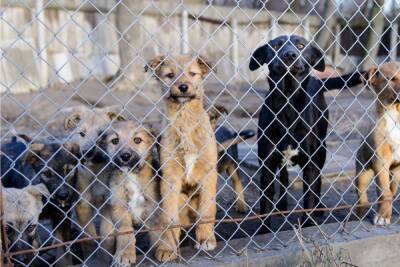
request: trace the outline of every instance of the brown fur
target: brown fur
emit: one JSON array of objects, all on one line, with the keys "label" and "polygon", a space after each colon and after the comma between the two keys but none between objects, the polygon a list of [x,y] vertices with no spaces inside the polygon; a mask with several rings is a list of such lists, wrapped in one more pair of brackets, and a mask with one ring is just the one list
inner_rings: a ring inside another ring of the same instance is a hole
[{"label": "brown fur", "polygon": [[[217,149],[215,137],[207,114],[203,106],[203,98],[204,92],[202,86],[203,81],[210,69],[210,64],[203,58],[194,58],[186,56],[180,56],[173,58],[162,56],[154,59],[146,66],[146,70],[151,69],[159,81],[165,95],[165,120],[166,126],[161,139],[160,157],[162,170],[161,193],[163,200],[161,204],[163,211],[161,218],[161,224],[166,227],[172,224],[181,224],[179,204],[184,200],[182,193],[186,194],[190,200],[186,205],[193,203],[198,203],[197,207],[187,207],[197,211],[199,222],[211,220],[215,220],[216,213],[217,165]],[[163,233],[155,255],[158,260],[164,262],[178,258],[178,247],[181,229],[175,228],[167,230]],[[216,247],[216,240],[214,232],[214,223],[196,224],[196,240],[200,249],[211,250]],[[188,90],[182,94],[179,88],[183,84],[187,85]]]},{"label": "brown fur", "polygon": [[[240,177],[237,171],[238,166],[231,156],[224,156],[228,148],[236,144],[240,143],[244,141],[239,135],[237,138],[231,139],[221,143],[217,143],[219,157],[217,167],[218,172],[221,173],[226,172],[232,181],[234,190],[236,195],[236,210],[242,213],[247,212],[247,208],[245,200],[243,186],[241,182]],[[214,105],[208,112],[208,113],[213,131],[215,131],[217,124],[218,120],[223,113],[229,113],[224,106],[218,105]]]},{"label": "brown fur", "polygon": [[[396,143],[392,142],[392,136],[388,134],[388,127],[393,128],[391,130],[400,132],[398,124],[400,121],[400,63],[396,62],[392,62],[381,65],[379,68],[374,68],[368,71],[368,83],[378,96],[376,111],[377,115],[377,121],[373,132],[362,145],[357,154],[356,171],[357,173],[356,182],[358,197],[358,203],[363,204],[368,203],[367,188],[373,177],[377,175],[377,193],[380,201],[385,201],[378,205],[378,213],[374,219],[374,224],[383,225],[390,223],[392,212],[392,204],[393,196],[396,192],[400,177],[400,162],[396,155]],[[363,215],[366,207],[359,207],[357,212],[359,216]],[[397,126],[388,126],[387,123],[396,123]],[[400,139],[400,136],[395,137]]]},{"label": "brown fur", "polygon": [[[152,135],[149,130],[130,121],[113,123],[109,129],[104,133],[99,141],[98,145],[102,151],[111,157],[114,166],[112,171],[106,173],[109,177],[105,180],[113,193],[110,205],[112,222],[116,227],[116,232],[134,231],[134,225],[138,225],[144,220],[146,223],[145,227],[152,227],[156,225],[155,221],[159,198],[159,179],[156,172],[156,166],[153,147],[155,143],[155,139]],[[115,261],[119,264],[127,265],[132,264],[136,261],[135,238],[134,234],[120,235],[116,237],[115,252]],[[121,155],[125,154],[132,155],[131,160],[126,162],[121,160]],[[131,205],[128,203],[137,203]],[[139,160],[136,165],[136,160]]]},{"label": "brown fur", "polygon": [[[117,106],[91,109],[81,106],[67,110],[67,115],[64,122],[65,129],[71,137],[71,141],[79,145],[80,151],[85,161],[84,165],[80,166],[78,170],[77,189],[81,196],[75,208],[79,224],[89,236],[106,235],[113,231],[113,226],[108,222],[111,222],[111,216],[109,206],[105,205],[100,209],[109,191],[105,189],[101,179],[107,177],[107,172],[110,172],[109,168],[105,168],[107,161],[99,162],[95,162],[86,156],[93,148],[97,152],[95,145],[100,133],[113,121],[123,121],[124,119],[120,114],[121,108]],[[101,215],[100,226],[100,233],[98,234],[94,224],[95,213],[93,209],[93,205]],[[84,255],[85,256],[89,255],[96,246],[94,242],[87,242],[86,246],[82,246]],[[107,240],[102,244],[106,250],[110,251],[113,241]]]}]

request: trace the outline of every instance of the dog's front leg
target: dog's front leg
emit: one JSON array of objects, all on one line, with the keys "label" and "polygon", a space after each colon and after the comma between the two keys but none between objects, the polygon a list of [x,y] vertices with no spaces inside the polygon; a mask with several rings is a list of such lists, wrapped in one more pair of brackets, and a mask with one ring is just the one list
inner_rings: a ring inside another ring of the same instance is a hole
[{"label": "dog's front leg", "polygon": [[[163,176],[161,182],[161,196],[163,200],[161,204],[162,208],[161,223],[162,227],[168,227],[172,225],[180,224],[179,213],[180,194],[182,185],[182,180],[185,174],[182,165],[174,156],[165,162],[163,168]],[[178,248],[181,229],[177,227],[171,229],[165,230],[162,234],[155,253],[156,259],[162,262],[170,261],[176,259],[178,256]]]},{"label": "dog's front leg", "polygon": [[390,159],[387,159],[388,154],[382,153],[380,152],[384,149],[378,149],[377,152],[376,159],[374,163],[374,168],[377,175],[377,193],[379,201],[384,201],[378,204],[378,214],[375,215],[373,222],[376,225],[386,225],[390,224],[391,217],[392,213],[392,203],[393,195],[390,186]]},{"label": "dog's front leg", "polygon": [[[197,165],[193,173],[196,177],[200,184],[198,208],[199,223],[196,227],[196,249],[211,250],[215,249],[216,245],[216,240],[214,232],[214,227],[216,215],[216,200],[217,178],[217,172],[214,166],[210,166],[206,161],[198,161],[203,163]],[[212,221],[207,223],[202,223],[206,221]]]},{"label": "dog's front leg", "polygon": [[[320,200],[320,195],[322,182],[321,177],[321,170],[316,166],[311,163],[306,165],[303,172],[303,176],[304,180],[303,185],[304,209],[312,209],[316,208]],[[314,223],[310,220],[309,220],[308,216],[314,216],[320,214],[313,211],[304,213],[303,218],[303,223],[308,224]]]},{"label": "dog's front leg", "polygon": [[[136,262],[136,251],[135,246],[136,242],[133,225],[132,224],[132,216],[124,205],[123,203],[112,205],[111,210],[113,223],[116,225],[117,231],[116,241],[115,262],[124,266],[129,266]],[[124,232],[133,232],[128,234],[124,234]],[[123,191],[123,187],[119,190]]]}]

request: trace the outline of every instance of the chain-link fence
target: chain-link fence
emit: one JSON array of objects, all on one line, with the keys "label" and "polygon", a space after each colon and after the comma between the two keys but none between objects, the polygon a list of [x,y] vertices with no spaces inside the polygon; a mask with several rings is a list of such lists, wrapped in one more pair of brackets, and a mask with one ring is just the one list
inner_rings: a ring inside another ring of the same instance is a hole
[{"label": "chain-link fence", "polygon": [[[350,234],[355,230],[397,223],[399,205],[396,194],[400,173],[400,65],[395,62],[399,53],[399,1],[358,0],[262,1],[103,1],[99,0],[77,1],[50,0],[24,1],[3,0],[0,7],[1,85],[1,243],[3,263],[26,266],[63,266],[67,265],[100,266],[140,264],[159,264],[170,261],[190,264],[200,258],[218,259],[227,252],[242,256],[250,246],[261,250],[280,249],[301,239],[301,229],[317,225],[315,235],[323,233],[327,242],[341,231]],[[334,231],[324,233],[321,226],[332,224]],[[348,257],[331,256],[333,261],[348,261]],[[355,222],[350,229],[345,227],[350,220]],[[284,237],[284,231],[294,231]]]}]

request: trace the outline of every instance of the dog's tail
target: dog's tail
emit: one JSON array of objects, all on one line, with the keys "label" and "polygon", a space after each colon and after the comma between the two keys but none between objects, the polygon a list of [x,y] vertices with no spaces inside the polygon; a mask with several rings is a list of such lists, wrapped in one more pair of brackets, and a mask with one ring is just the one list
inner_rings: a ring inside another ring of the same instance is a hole
[{"label": "dog's tail", "polygon": [[255,136],[255,132],[252,130],[244,130],[242,131],[233,135],[235,136],[223,142],[218,144],[218,153],[226,150],[231,147],[240,143],[246,140]]},{"label": "dog's tail", "polygon": [[365,71],[359,71],[355,70],[354,72],[345,75],[332,78],[330,78],[322,79],[323,86],[325,90],[330,90],[341,89],[347,87],[352,87],[358,85],[362,83],[364,79],[363,78],[365,74]]}]

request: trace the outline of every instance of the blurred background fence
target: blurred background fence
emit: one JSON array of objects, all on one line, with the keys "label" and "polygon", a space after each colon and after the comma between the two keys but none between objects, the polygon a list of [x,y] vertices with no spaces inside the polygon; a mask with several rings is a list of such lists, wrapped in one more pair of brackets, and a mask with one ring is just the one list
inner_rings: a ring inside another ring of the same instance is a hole
[{"label": "blurred background fence", "polygon": [[[387,1],[364,1],[360,0],[348,1],[295,1],[288,3],[278,0],[267,1],[265,5],[260,1],[240,1],[240,5],[236,5],[236,1],[211,1],[208,6],[204,1],[137,1],[121,1],[117,6],[115,1],[100,0],[80,1],[43,0],[23,1],[3,0],[1,6],[3,19],[0,23],[1,38],[0,47],[6,60],[1,60],[0,71],[5,77],[1,90],[8,88],[13,92],[24,92],[59,82],[70,82],[94,77],[104,80],[114,76],[122,63],[121,75],[138,85],[143,81],[142,70],[145,60],[169,50],[185,54],[195,51],[211,58],[217,59],[219,70],[218,77],[224,81],[232,79],[254,81],[258,76],[247,69],[247,60],[250,53],[259,43],[285,33],[296,33],[307,37],[316,36],[315,40],[325,51],[331,65],[343,70],[352,69],[365,59],[367,65],[370,58],[379,63],[389,58],[394,60],[399,55],[398,22],[399,5],[395,0]],[[379,5],[383,6],[383,12],[378,12]],[[374,46],[377,40],[381,41],[379,46]],[[21,74],[24,79],[19,79]]]}]

